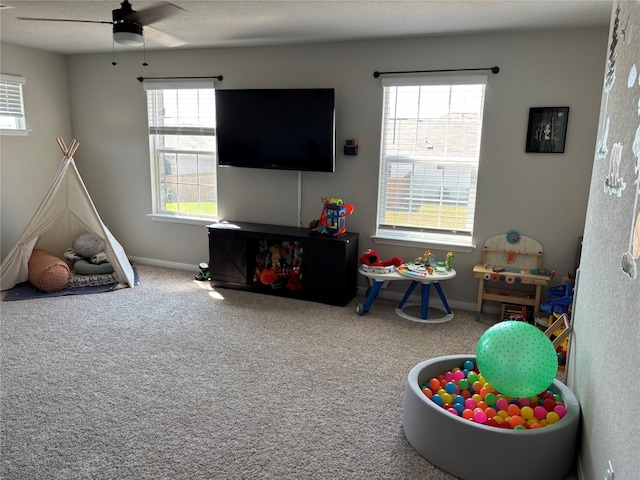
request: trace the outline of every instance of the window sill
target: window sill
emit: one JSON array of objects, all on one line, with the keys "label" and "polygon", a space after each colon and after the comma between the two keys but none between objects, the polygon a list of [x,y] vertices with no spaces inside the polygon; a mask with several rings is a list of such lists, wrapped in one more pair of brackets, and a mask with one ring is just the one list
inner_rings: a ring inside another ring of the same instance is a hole
[{"label": "window sill", "polygon": [[15,136],[27,136],[31,131],[31,129],[0,129],[0,135]]},{"label": "window sill", "polygon": [[164,214],[148,214],[147,216],[151,218],[154,221],[174,223],[190,224],[195,225],[206,225],[214,223],[218,220],[210,216],[209,218],[203,217],[197,217],[183,216]]},{"label": "window sill", "polygon": [[423,248],[428,247],[438,247],[449,251],[465,253],[469,253],[475,250],[476,245],[472,244],[466,244],[444,241],[421,239],[412,239],[380,235],[373,235],[369,237],[377,244],[381,244],[398,246]]}]

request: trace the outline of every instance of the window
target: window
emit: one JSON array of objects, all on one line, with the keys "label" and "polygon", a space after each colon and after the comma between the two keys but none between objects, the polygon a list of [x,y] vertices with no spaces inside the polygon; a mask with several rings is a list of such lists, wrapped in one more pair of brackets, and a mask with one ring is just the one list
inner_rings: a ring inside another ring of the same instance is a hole
[{"label": "window", "polygon": [[471,248],[473,231],[486,76],[458,76],[454,77],[436,77],[383,79],[384,98],[378,204],[377,237],[381,239],[444,244]]},{"label": "window", "polygon": [[0,130],[3,134],[24,135],[28,133],[26,127],[23,98],[23,92],[22,87],[26,82],[23,77],[0,74]]},{"label": "window", "polygon": [[216,152],[215,129],[215,91],[212,84],[205,85],[191,83],[154,83],[146,79],[144,87],[147,92],[149,135],[152,169],[153,214],[185,218],[203,218],[209,220],[217,220]]}]

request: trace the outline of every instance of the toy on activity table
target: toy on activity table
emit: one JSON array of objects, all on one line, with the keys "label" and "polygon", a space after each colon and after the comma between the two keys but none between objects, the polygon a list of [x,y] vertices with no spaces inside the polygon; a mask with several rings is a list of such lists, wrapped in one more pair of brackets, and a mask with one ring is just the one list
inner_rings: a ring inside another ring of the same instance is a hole
[{"label": "toy on activity table", "polygon": [[437,272],[440,273],[450,272],[452,270],[453,256],[453,252],[448,252],[446,262],[439,262],[434,254],[432,254],[430,250],[426,250],[423,256],[418,257],[412,262],[405,263],[398,267],[398,271],[406,275],[415,276],[421,276],[432,275]]},{"label": "toy on activity table", "polygon": [[377,251],[369,249],[362,254],[362,255],[359,259],[360,267],[362,271],[370,273],[382,274],[394,272],[396,267],[402,266],[402,261],[399,257],[395,256],[387,260],[381,260]]},{"label": "toy on activity table", "polygon": [[323,208],[320,219],[310,222],[310,228],[319,233],[335,236],[343,235],[346,231],[346,217],[354,212],[354,206],[349,204],[345,204],[342,199],[336,198],[329,199],[327,198],[322,198],[323,204]]},{"label": "toy on activity table", "polygon": [[451,271],[452,269],[454,256],[453,252],[449,251],[446,256],[446,258],[445,267],[447,271]]}]

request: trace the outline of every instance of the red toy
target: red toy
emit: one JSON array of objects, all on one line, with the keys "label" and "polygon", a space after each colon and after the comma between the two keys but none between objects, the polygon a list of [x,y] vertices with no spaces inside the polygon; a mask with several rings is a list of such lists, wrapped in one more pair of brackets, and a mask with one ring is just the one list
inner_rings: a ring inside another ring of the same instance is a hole
[{"label": "red toy", "polygon": [[398,267],[403,263],[401,259],[395,256],[388,260],[381,260],[378,253],[375,250],[369,249],[359,258],[359,262],[364,265],[371,266],[390,266],[392,265]]}]

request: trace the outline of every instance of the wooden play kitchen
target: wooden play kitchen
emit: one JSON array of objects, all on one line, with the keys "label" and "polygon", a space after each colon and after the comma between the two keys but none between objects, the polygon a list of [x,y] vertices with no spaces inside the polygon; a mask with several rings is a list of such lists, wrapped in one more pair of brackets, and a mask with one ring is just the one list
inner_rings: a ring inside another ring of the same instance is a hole
[{"label": "wooden play kitchen", "polygon": [[482,263],[474,266],[473,271],[474,277],[479,280],[477,301],[476,318],[480,318],[483,302],[488,301],[493,301],[503,304],[511,304],[532,307],[533,311],[533,319],[537,318],[541,299],[541,289],[549,284],[552,277],[552,273],[543,268],[543,249],[541,244],[533,239],[515,232],[491,236],[484,244],[483,251]]}]

